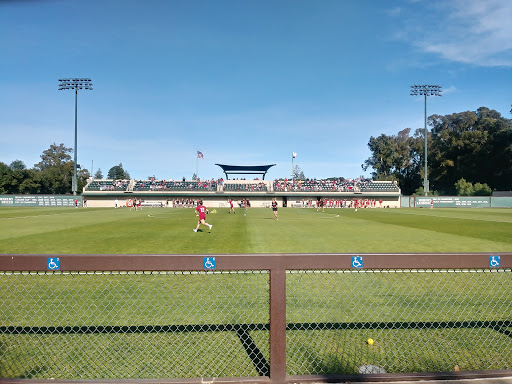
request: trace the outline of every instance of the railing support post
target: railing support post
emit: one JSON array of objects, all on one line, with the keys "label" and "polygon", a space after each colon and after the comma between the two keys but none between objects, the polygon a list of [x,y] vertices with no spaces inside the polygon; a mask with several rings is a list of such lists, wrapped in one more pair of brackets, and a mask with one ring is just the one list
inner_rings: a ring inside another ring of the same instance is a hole
[{"label": "railing support post", "polygon": [[286,375],[286,269],[281,268],[274,268],[270,270],[270,378],[272,383],[284,383]]}]

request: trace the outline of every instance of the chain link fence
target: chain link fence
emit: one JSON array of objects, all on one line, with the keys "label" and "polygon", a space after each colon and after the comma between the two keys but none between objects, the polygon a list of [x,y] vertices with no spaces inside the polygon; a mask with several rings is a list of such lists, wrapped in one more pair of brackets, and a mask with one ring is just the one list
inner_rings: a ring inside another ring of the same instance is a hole
[{"label": "chain link fence", "polygon": [[287,374],[294,375],[427,372],[512,369],[512,279],[511,270],[334,270],[329,271],[294,271],[287,274]]},{"label": "chain link fence", "polygon": [[[236,270],[230,271],[143,272],[0,272],[0,377],[44,379],[136,379],[270,376],[270,272],[266,270]],[[303,375],[433,372],[512,369],[512,269],[374,269],[286,270],[286,375]]]},{"label": "chain link fence", "polygon": [[8,378],[71,379],[127,379],[253,376],[268,375],[269,341],[269,274],[265,271],[204,272],[156,272],[124,273],[114,272],[76,273],[64,272],[0,273],[0,350],[1,358],[0,377]]}]

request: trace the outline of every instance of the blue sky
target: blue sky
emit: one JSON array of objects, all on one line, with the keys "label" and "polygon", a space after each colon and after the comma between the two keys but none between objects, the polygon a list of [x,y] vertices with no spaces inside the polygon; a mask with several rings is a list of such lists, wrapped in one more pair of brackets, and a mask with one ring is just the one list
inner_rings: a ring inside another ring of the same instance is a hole
[{"label": "blue sky", "polygon": [[424,98],[410,96],[411,84],[437,84],[443,87],[443,97],[429,97],[428,114],[449,114],[488,106],[510,119],[512,67],[512,2],[508,0],[387,0],[307,0],[161,0],[38,0],[0,1],[0,161],[9,164],[18,158],[31,168],[52,143],[74,147],[74,91],[58,91],[58,78],[91,77],[95,90],[78,92],[78,163],[95,173],[100,167],[104,176],[112,166],[122,163],[132,178],[190,179],[196,171],[198,149],[205,155],[198,162],[199,178],[218,178],[224,175],[215,163],[243,165],[277,164],[268,173],[267,180],[291,175],[291,152],[299,154],[294,161],[308,177],[323,178],[337,176],[352,178],[367,174],[360,166],[370,154],[367,144],[370,137],[423,127]]}]

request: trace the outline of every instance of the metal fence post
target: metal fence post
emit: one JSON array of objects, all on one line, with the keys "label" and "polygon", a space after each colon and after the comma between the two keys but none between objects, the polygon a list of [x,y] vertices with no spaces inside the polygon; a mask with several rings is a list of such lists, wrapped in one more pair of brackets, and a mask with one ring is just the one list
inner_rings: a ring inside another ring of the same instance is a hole
[{"label": "metal fence post", "polygon": [[270,378],[272,383],[284,383],[286,375],[286,271],[283,267],[270,268]]}]

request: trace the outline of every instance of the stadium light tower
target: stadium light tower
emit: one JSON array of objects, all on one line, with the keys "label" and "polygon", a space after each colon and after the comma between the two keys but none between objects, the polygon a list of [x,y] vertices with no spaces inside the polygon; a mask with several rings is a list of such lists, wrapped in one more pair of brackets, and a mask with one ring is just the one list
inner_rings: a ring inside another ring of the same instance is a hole
[{"label": "stadium light tower", "polygon": [[411,96],[424,96],[425,113],[424,116],[424,195],[427,196],[429,191],[428,171],[427,150],[427,96],[442,96],[442,87],[438,85],[411,85]]},{"label": "stadium light tower", "polygon": [[59,90],[70,90],[70,89],[75,91],[75,125],[74,148],[74,171],[72,181],[72,187],[73,195],[77,195],[77,98],[78,90],[93,90],[92,85],[91,79],[87,78],[74,78],[72,79],[59,79]]}]

